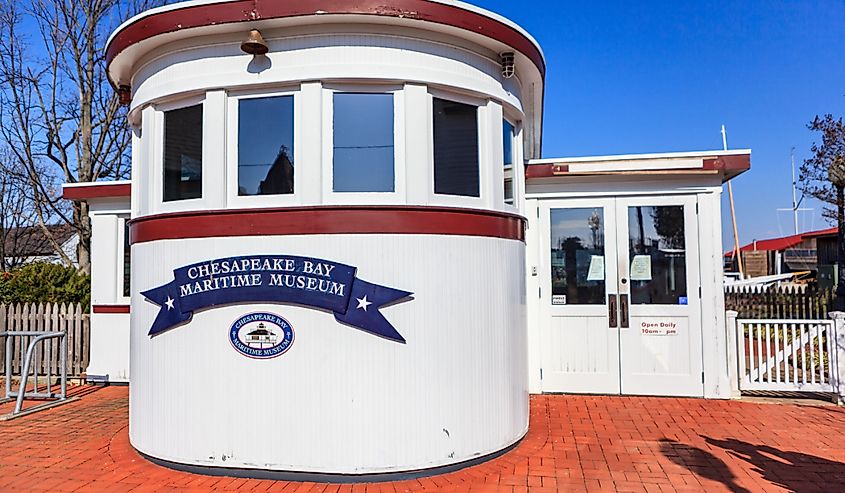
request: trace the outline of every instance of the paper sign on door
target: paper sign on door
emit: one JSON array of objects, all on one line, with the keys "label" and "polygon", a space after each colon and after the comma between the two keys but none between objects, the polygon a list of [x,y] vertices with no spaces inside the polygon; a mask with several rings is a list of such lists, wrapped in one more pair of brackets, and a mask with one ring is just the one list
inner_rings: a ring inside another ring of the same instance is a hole
[{"label": "paper sign on door", "polygon": [[631,263],[630,272],[630,279],[633,281],[648,281],[652,280],[651,263],[651,257],[648,255],[635,255]]},{"label": "paper sign on door", "polygon": [[597,281],[604,280],[605,276],[605,271],[604,256],[593,255],[592,254],[587,277],[587,281]]}]

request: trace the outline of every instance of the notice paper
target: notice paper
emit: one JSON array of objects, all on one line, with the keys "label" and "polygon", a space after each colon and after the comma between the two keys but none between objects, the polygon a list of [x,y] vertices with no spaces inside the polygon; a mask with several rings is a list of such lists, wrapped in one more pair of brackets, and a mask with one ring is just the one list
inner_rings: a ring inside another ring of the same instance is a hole
[{"label": "notice paper", "polygon": [[592,255],[587,276],[587,281],[597,281],[604,280],[605,276],[605,271],[604,256]]},{"label": "notice paper", "polygon": [[635,255],[631,263],[630,272],[630,279],[633,281],[648,281],[652,280],[651,263],[651,259],[650,255]]}]

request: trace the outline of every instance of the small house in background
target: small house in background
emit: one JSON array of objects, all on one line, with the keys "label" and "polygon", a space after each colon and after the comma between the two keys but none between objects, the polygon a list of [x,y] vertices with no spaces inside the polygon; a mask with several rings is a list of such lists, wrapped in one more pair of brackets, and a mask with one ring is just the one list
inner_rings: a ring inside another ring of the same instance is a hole
[{"label": "small house in background", "polygon": [[[30,226],[26,227],[11,228],[1,231],[2,235],[0,239],[3,245],[2,260],[6,270],[35,262],[46,262],[59,264],[63,262],[62,258],[56,251],[40,226]],[[73,261],[74,267],[78,264],[76,250],[79,238],[71,225],[63,224],[61,225],[48,225],[47,228],[64,253]]]},{"label": "small house in background", "polygon": [[838,228],[834,227],[828,229],[811,233],[807,233],[805,236],[814,239],[816,244],[817,272],[817,279],[820,288],[830,288],[836,286],[838,277],[837,255],[838,241]]},{"label": "small house in background", "polygon": [[[744,273],[746,277],[758,277],[796,272],[820,272],[820,266],[835,264],[836,254],[835,242],[837,227],[827,229],[808,232],[778,238],[755,240],[741,247]],[[727,271],[738,272],[734,251],[730,251],[725,254],[725,267]],[[823,253],[818,249],[819,239],[822,239]],[[832,237],[833,245],[828,244]]]}]

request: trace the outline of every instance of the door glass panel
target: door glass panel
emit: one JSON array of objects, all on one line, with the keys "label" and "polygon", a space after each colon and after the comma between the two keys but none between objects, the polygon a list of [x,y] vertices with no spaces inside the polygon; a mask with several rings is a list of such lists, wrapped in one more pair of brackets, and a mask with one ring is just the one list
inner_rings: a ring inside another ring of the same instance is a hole
[{"label": "door glass panel", "polygon": [[605,304],[604,225],[603,208],[568,208],[550,210],[551,234],[551,259],[552,305],[591,304]]},{"label": "door glass panel", "polygon": [[642,304],[686,305],[688,301],[687,294],[684,206],[634,206],[628,208],[628,216],[631,304]]}]

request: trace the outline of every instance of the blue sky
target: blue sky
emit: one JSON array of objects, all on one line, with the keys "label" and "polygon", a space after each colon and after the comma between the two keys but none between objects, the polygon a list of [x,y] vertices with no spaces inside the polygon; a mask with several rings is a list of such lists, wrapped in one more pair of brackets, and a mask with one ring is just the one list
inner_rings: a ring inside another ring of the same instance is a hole
[{"label": "blue sky", "polygon": [[[845,116],[845,1],[833,1],[603,2],[471,0],[475,4],[508,17],[524,27],[539,41],[546,54],[548,67],[545,104],[544,157],[722,149],[720,126],[726,124],[729,148],[752,148],[752,170],[733,181],[741,243],[792,233],[792,212],[776,212],[778,208],[791,207],[790,147],[795,147],[796,167],[809,155],[809,148],[815,137],[805,126],[818,113]],[[829,227],[821,217],[821,204],[806,199],[802,206],[816,209],[799,217],[802,231]],[[730,248],[732,239],[726,198],[723,202],[723,244]]]}]

